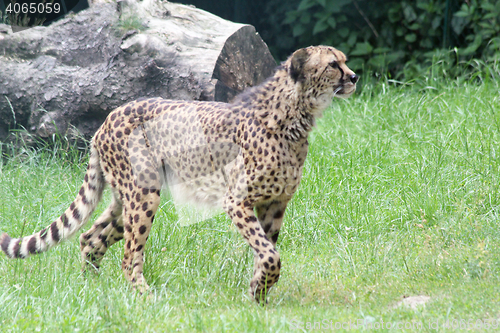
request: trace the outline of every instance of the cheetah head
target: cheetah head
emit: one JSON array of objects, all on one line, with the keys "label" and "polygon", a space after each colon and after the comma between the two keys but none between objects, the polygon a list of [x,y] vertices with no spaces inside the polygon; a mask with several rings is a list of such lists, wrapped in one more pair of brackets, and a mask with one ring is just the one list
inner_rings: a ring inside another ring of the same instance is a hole
[{"label": "cheetah head", "polygon": [[358,80],[358,76],[350,69],[346,65],[346,56],[340,51],[332,47],[324,46],[312,46],[307,48],[296,50],[285,63],[288,73],[300,91],[300,95],[305,97],[309,105],[314,109],[323,110],[329,105],[334,97],[347,98],[356,90],[356,84]]}]

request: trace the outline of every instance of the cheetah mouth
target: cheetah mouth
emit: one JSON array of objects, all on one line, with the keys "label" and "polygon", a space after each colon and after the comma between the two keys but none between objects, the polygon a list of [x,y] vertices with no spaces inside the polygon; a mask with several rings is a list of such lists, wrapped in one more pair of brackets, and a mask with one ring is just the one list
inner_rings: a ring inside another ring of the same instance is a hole
[{"label": "cheetah mouth", "polygon": [[347,98],[351,96],[354,92],[356,89],[356,85],[351,83],[349,84],[343,84],[336,86],[334,86],[333,95],[334,97],[343,98]]}]

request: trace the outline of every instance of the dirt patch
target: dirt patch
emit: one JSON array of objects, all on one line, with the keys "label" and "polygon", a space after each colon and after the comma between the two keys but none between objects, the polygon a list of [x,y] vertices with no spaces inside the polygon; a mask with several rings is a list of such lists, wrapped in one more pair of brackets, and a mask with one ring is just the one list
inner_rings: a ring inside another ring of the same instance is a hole
[{"label": "dirt patch", "polygon": [[431,299],[431,297],[423,295],[418,295],[420,296],[403,296],[402,300],[398,301],[394,307],[392,308],[398,308],[403,306],[415,310],[420,306],[425,306]]}]

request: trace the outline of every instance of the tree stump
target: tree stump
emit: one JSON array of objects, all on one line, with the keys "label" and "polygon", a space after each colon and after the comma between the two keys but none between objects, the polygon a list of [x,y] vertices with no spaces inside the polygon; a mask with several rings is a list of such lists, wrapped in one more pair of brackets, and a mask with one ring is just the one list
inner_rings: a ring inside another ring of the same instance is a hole
[{"label": "tree stump", "polygon": [[23,127],[40,137],[48,137],[56,133],[65,135],[75,132],[89,139],[111,110],[138,97],[157,96],[169,99],[230,101],[235,95],[250,86],[258,84],[271,75],[276,64],[266,45],[252,26],[233,23],[193,7],[156,0],[146,0],[141,2],[98,3],[86,10],[70,15],[46,27],[38,27],[14,33],[8,25],[0,25],[0,139],[6,139],[10,129]]}]

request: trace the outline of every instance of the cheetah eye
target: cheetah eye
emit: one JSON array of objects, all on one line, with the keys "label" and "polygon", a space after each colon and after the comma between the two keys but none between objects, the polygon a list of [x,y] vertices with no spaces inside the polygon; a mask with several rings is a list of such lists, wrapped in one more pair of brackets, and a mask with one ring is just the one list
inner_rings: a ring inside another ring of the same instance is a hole
[{"label": "cheetah eye", "polygon": [[329,66],[333,68],[334,69],[338,69],[339,67],[338,63],[336,61],[332,61],[330,64],[329,62]]}]

